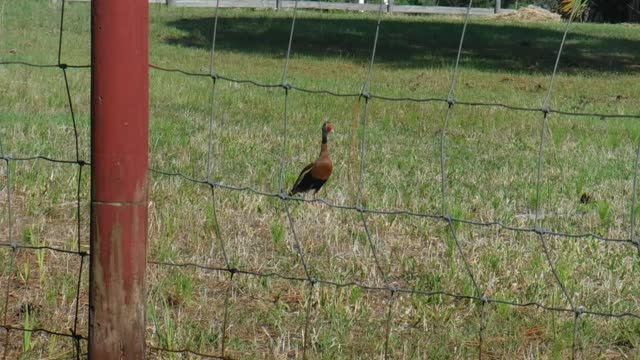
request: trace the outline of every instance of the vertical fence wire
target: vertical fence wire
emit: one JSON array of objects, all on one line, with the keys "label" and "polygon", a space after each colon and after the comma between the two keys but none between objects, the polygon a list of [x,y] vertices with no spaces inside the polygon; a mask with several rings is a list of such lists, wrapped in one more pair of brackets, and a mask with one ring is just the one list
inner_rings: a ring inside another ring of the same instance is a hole
[{"label": "vertical fence wire", "polygon": [[535,204],[535,226],[546,260],[555,279],[569,305],[574,313],[575,317],[573,325],[572,350],[571,348],[572,359],[575,359],[577,338],[577,325],[579,321],[580,310],[576,309],[573,301],[561,279],[556,269],[549,250],[547,242],[545,238],[545,232],[541,227],[541,219],[540,215],[541,201],[542,171],[544,155],[544,141],[548,126],[549,104],[552,94],[554,82],[556,78],[562,52],[565,45],[568,32],[580,3],[575,2],[572,11],[565,27],[550,79],[546,95],[543,101],[541,109],[543,116],[540,133],[540,138],[537,161],[536,191]]},{"label": "vertical fence wire", "polygon": [[315,278],[311,278],[309,282],[309,291],[308,296],[305,302],[305,319],[303,333],[303,350],[302,359],[308,359],[307,353],[309,346],[310,332],[309,328],[311,320],[311,313],[313,305],[313,301],[315,288],[316,283]]},{"label": "vertical fence wire", "polygon": [[306,279],[309,285],[309,291],[308,296],[305,302],[305,313],[302,338],[302,358],[307,359],[307,351],[309,344],[309,327],[313,302],[315,279],[312,275],[305,259],[304,249],[297,235],[295,225],[288,202],[288,196],[286,196],[283,184],[284,170],[286,166],[286,157],[289,134],[288,127],[289,101],[289,94],[291,87],[288,83],[288,73],[296,21],[298,10],[298,0],[296,0],[294,4],[285,60],[281,80],[281,84],[284,91],[283,125],[282,134],[283,139],[278,180],[278,191],[284,207],[291,232],[294,242],[294,247],[304,271]]},{"label": "vertical fence wire", "polygon": [[282,132],[283,139],[278,180],[278,193],[284,193],[283,182],[284,171],[286,164],[286,153],[289,134],[288,129],[289,95],[289,91],[291,88],[287,81],[288,81],[288,71],[291,53],[291,51],[298,9],[298,0],[295,0],[287,48],[285,60],[281,79],[281,83],[284,93],[283,129]]},{"label": "vertical fence wire", "polygon": [[478,341],[478,356],[479,360],[482,360],[483,356],[483,347],[484,335],[484,331],[486,327],[486,308],[488,303],[487,299],[484,294],[481,299],[480,320],[479,326]]},{"label": "vertical fence wire", "polygon": [[364,159],[365,153],[366,125],[368,113],[368,100],[370,97],[369,90],[370,92],[370,84],[377,47],[380,31],[384,6],[384,1],[380,0],[380,3],[377,16],[376,27],[372,49],[367,71],[361,90],[360,96],[365,98],[365,102],[361,121],[362,125],[362,137],[360,151],[359,174],[359,179],[357,189],[356,206],[362,206],[362,190],[364,182],[364,175],[365,173],[364,169],[365,163]]},{"label": "vertical fence wire", "polygon": [[72,123],[74,138],[75,162],[78,166],[76,196],[76,229],[77,233],[76,250],[80,257],[80,260],[76,285],[76,291],[74,313],[73,327],[70,331],[74,342],[75,354],[76,359],[80,359],[82,354],[80,342],[82,337],[78,335],[78,330],[80,298],[84,260],[87,254],[81,250],[81,238],[82,240],[81,225],[82,221],[81,214],[81,197],[82,169],[85,163],[80,159],[79,136],[67,72],[67,65],[61,62],[62,58],[63,37],[64,29],[65,7],[66,0],[62,0],[60,19],[60,25],[58,43],[58,65],[62,72],[68,105]]},{"label": "vertical fence wire", "polygon": [[632,183],[632,202],[630,212],[630,239],[633,244],[635,244],[638,250],[638,255],[640,255],[640,243],[636,238],[636,222],[637,200],[637,183],[638,173],[640,166],[640,143],[637,148],[636,158],[634,164],[633,176]]},{"label": "vertical fence wire", "polygon": [[215,92],[217,80],[215,61],[215,50],[217,31],[218,24],[219,2],[221,0],[216,0],[216,4],[214,12],[214,20],[212,34],[212,42],[210,56],[210,60],[209,73],[212,79],[211,98],[211,112],[209,120],[208,135],[208,147],[206,167],[207,180],[211,180],[212,171],[213,143],[213,133],[216,120],[215,116],[216,104]]},{"label": "vertical fence wire", "polygon": [[[11,178],[10,163],[8,158],[5,158],[6,173],[6,187],[7,199],[6,203],[8,238],[11,248],[11,253],[9,263],[9,270],[7,274],[8,280],[7,280],[4,294],[3,313],[3,325],[8,325],[8,309],[10,298],[10,291],[12,287],[14,273],[18,247],[17,239],[13,237],[13,224],[11,200]],[[9,349],[10,333],[11,329],[9,327],[5,327],[5,334],[4,345],[3,360],[7,358]],[[2,156],[6,156],[3,150],[2,152]]]},{"label": "vertical fence wire", "polygon": [[57,64],[59,65],[61,64],[62,50],[62,37],[64,28],[65,8],[66,0],[62,0],[62,4],[60,13],[60,17],[58,47],[57,60]]},{"label": "vertical fence wire", "polygon": [[[217,78],[215,64],[215,51],[219,13],[219,0],[217,0],[214,11],[214,15],[212,35],[212,43],[211,47],[209,73],[212,80],[211,97],[211,103],[207,138],[208,142],[207,149],[206,172],[207,180],[208,185],[212,183],[214,131],[216,127],[216,91]],[[210,185],[211,197],[211,201],[213,214],[214,230],[215,236],[211,242],[209,257],[209,262],[211,262],[215,248],[215,239],[218,239],[224,262],[226,267],[230,268],[228,256],[221,232],[218,220],[218,216],[216,202],[215,187]]]},{"label": "vertical fence wire", "polygon": [[396,294],[397,294],[394,288],[389,289],[389,296],[387,306],[387,313],[385,319],[385,338],[383,352],[384,350],[384,358],[389,360],[390,356],[390,349],[389,351],[390,345],[389,345],[391,334],[391,330],[393,319],[393,306],[395,302]]},{"label": "vertical fence wire", "polygon": [[4,12],[6,3],[10,0],[3,0],[1,1],[0,2],[0,36],[3,35],[3,31],[4,27],[3,28],[4,22]]},{"label": "vertical fence wire", "polygon": [[448,213],[446,191],[446,160],[445,151],[446,131],[448,127],[449,119],[452,108],[455,103],[454,95],[459,71],[459,65],[463,47],[463,45],[470,16],[470,10],[472,6],[472,0],[470,0],[467,6],[467,10],[465,14],[464,21],[460,38],[457,52],[448,93],[447,98],[448,107],[446,111],[440,138],[440,160],[441,182],[442,214],[445,217]]},{"label": "vertical fence wire", "polygon": [[[440,138],[440,165],[441,187],[442,215],[447,221],[447,226],[456,246],[457,251],[461,258],[474,289],[476,297],[484,297],[478,285],[468,260],[463,250],[457,235],[455,225],[450,218],[447,200],[447,177],[446,154],[446,132],[449,125],[449,121],[455,101],[455,91],[459,75],[460,61],[466,33],[470,17],[473,0],[469,0],[467,6],[453,69],[451,80],[447,97],[447,106]],[[478,357],[482,359],[482,342],[484,326],[484,321],[485,301],[480,301],[481,307],[479,321],[479,332],[478,336],[479,340],[478,353]]]},{"label": "vertical fence wire", "polygon": [[[366,145],[366,135],[367,123],[369,112],[369,102],[370,98],[368,94],[376,51],[378,43],[382,18],[384,6],[384,2],[381,0],[378,11],[376,27],[370,60],[365,79],[363,83],[361,92],[365,100],[361,121],[362,134],[360,146],[359,179],[357,187],[356,209],[363,209],[363,194],[365,171]],[[364,230],[378,271],[382,281],[387,284],[387,278],[378,260],[377,253],[370,234],[364,214],[360,210],[360,215]]]},{"label": "vertical fence wire", "polygon": [[382,17],[385,9],[383,0],[380,0],[377,16],[376,26],[370,59],[365,79],[362,86],[360,97],[365,98],[361,122],[361,127],[362,131],[360,147],[359,178],[357,186],[356,203],[356,207],[359,213],[368,244],[378,273],[385,286],[390,292],[386,319],[384,324],[385,328],[385,338],[383,347],[384,359],[389,358],[389,342],[393,317],[392,309],[395,290],[390,284],[388,276],[382,267],[378,258],[378,253],[371,234],[363,209],[363,191],[365,179],[365,163],[367,148],[366,146],[367,122],[369,116],[370,86],[378,43],[379,42]]},{"label": "vertical fence wire", "polygon": [[308,297],[305,302],[305,321],[303,329],[303,359],[307,359],[307,350],[309,334],[309,326],[311,309],[313,302],[314,285],[316,280],[312,277],[306,261],[303,248],[297,234],[289,206],[287,198],[283,196],[282,200],[290,227],[292,236],[294,240],[294,247],[298,255],[305,274],[306,279],[309,285],[309,292]]},{"label": "vertical fence wire", "polygon": [[[212,185],[214,134],[216,127],[216,112],[217,108],[216,97],[217,72],[215,58],[215,52],[218,27],[220,0],[216,0],[214,11],[214,15],[210,56],[209,73],[212,82],[211,89],[211,100],[210,114],[208,128],[208,142],[207,151],[206,170],[207,182],[209,186],[211,195],[211,205],[213,216],[214,237],[212,238],[208,260],[212,264],[216,245],[215,239],[217,239],[225,266],[229,271],[229,277],[227,286],[224,297],[224,308],[223,321],[221,327],[220,356],[224,359],[226,350],[227,333],[229,325],[229,318],[231,298],[233,294],[234,280],[235,272],[230,263],[225,242],[220,228],[216,200],[216,188]],[[215,145],[219,144],[219,138]]]},{"label": "vertical fence wire", "polygon": [[440,162],[441,182],[442,204],[442,215],[447,221],[451,235],[455,242],[458,253],[460,254],[477,296],[481,296],[481,291],[476,281],[470,266],[459,241],[454,224],[450,219],[447,203],[447,184],[446,149],[446,131],[455,101],[454,97],[459,71],[459,64],[467,28],[470,17],[470,10],[472,6],[472,0],[470,0],[467,7],[455,62],[448,94],[448,104],[443,123],[440,140]]},{"label": "vertical fence wire", "polygon": [[[11,247],[11,253],[9,261],[9,271],[7,275],[8,279],[4,291],[2,310],[3,325],[7,325],[9,298],[16,258],[17,244],[16,240],[13,239],[12,230],[11,198],[10,165],[9,159],[5,152],[2,134],[0,130],[0,156],[2,156],[6,167],[5,169],[6,183],[6,193],[7,199],[5,208],[7,219],[8,240]],[[4,345],[4,350],[2,356],[3,360],[7,358],[10,335],[10,328],[4,328],[5,332]],[[3,31],[4,13],[5,7],[7,0],[2,0],[0,7],[0,34],[1,36]]]},{"label": "vertical fence wire", "polygon": [[[13,275],[15,268],[17,246],[17,242],[12,235],[13,230],[12,225],[11,194],[10,165],[9,156],[5,152],[2,138],[2,134],[0,131],[0,154],[3,158],[6,168],[5,177],[6,175],[6,197],[7,195],[6,205],[8,236],[8,241],[11,247],[11,253],[9,261],[9,271],[7,274],[8,279],[4,290],[4,294],[2,312],[3,324],[5,327],[4,350],[2,356],[3,360],[7,359],[11,329],[7,327],[8,323],[8,309],[10,297],[10,292],[13,280]],[[2,35],[4,18],[4,11],[7,0],[3,0],[0,9],[0,35]]]}]

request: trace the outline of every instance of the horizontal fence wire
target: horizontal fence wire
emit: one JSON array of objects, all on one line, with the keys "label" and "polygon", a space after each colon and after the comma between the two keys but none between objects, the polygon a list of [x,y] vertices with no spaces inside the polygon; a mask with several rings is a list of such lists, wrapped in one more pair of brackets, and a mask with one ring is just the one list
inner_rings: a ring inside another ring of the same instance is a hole
[{"label": "horizontal fence wire", "polygon": [[[270,83],[262,83],[256,80],[235,78],[216,73],[206,73],[194,72],[182,69],[165,67],[153,64],[149,64],[150,69],[158,71],[167,72],[180,73],[187,76],[200,77],[208,77],[231,83],[242,84],[249,84],[261,88],[269,88],[273,89],[287,86],[290,90],[313,94],[319,94],[336,97],[346,97],[355,98],[363,96],[362,92],[342,93],[327,89],[314,89],[301,87],[294,84]],[[458,100],[454,98],[452,102],[456,105],[474,107],[495,107],[524,112],[546,112],[559,115],[573,117],[593,117],[607,119],[640,119],[640,114],[622,114],[572,111],[560,109],[536,107],[527,107],[498,102],[486,101]],[[366,96],[372,99],[376,99],[393,102],[404,102],[427,103],[432,102],[449,104],[453,99],[432,97],[419,98],[413,97],[396,97],[373,93],[369,92]],[[38,64],[16,61],[0,61],[0,66],[19,65],[44,68],[91,68],[91,65],[49,64]]]},{"label": "horizontal fence wire", "polygon": [[150,68],[154,70],[165,72],[179,73],[187,76],[200,77],[211,77],[216,79],[238,84],[249,84],[261,88],[273,89],[286,87],[290,90],[300,91],[305,93],[318,94],[337,97],[350,97],[355,98],[363,96],[373,99],[396,102],[415,102],[420,103],[437,102],[472,107],[496,107],[523,112],[530,112],[551,113],[564,116],[579,117],[590,117],[618,119],[640,119],[640,114],[620,114],[570,111],[559,109],[536,107],[526,107],[497,102],[460,100],[456,99],[429,97],[424,98],[406,97],[394,97],[382,95],[377,95],[370,92],[364,95],[362,92],[352,93],[342,93],[325,89],[312,89],[300,87],[293,84],[271,83],[262,83],[258,81],[247,79],[239,79],[219,74],[213,74],[196,72],[175,68],[171,68],[150,64]]},{"label": "horizontal fence wire", "polygon": [[[299,282],[313,282],[320,285],[324,285],[338,288],[351,287],[357,287],[369,291],[390,291],[385,287],[372,286],[353,281],[347,282],[339,282],[315,277],[311,278],[290,276],[274,272],[260,272],[240,269],[232,267],[217,267],[188,262],[179,263],[150,260],[149,264],[181,268],[189,267],[214,272],[226,272],[232,274],[269,278],[277,278]],[[462,300],[481,300],[481,297],[459,294],[443,291],[425,291],[395,287],[396,292],[430,296],[435,296],[440,295]],[[541,303],[533,302],[521,303],[501,299],[487,298],[488,302],[525,307],[536,307],[547,310],[558,311],[571,312],[574,310],[567,308],[550,307]],[[48,246],[41,246],[13,245],[6,243],[0,242],[0,247],[33,250],[47,250],[67,254],[72,254],[84,256],[89,256],[88,252],[79,253],[75,251]],[[640,319],[640,314],[626,312],[622,313],[608,313],[585,310],[581,313],[601,316],[622,317],[631,317]],[[52,334],[59,335],[65,335],[53,332]]]},{"label": "horizontal fence wire", "polygon": [[[151,70],[176,73],[186,76],[209,77],[212,81],[206,179],[198,179],[179,172],[173,172],[160,169],[148,169],[154,174],[166,177],[177,177],[198,186],[207,186],[210,190],[216,231],[211,243],[211,255],[216,244],[222,248],[225,266],[219,267],[196,263],[149,260],[148,265],[175,268],[193,268],[213,272],[229,274],[219,354],[208,354],[189,349],[171,349],[148,344],[146,349],[151,352],[169,353],[217,359],[230,359],[225,353],[230,311],[229,299],[233,291],[234,279],[238,276],[261,278],[274,278],[310,285],[306,300],[303,342],[303,358],[307,355],[312,297],[317,286],[336,288],[355,288],[388,295],[385,323],[384,356],[389,357],[388,343],[394,318],[393,305],[396,294],[402,294],[429,297],[444,297],[460,301],[471,301],[480,304],[478,358],[483,357],[483,334],[486,318],[486,304],[499,304],[522,308],[534,308],[556,313],[574,314],[572,356],[577,356],[577,328],[581,317],[587,315],[609,318],[625,318],[640,319],[640,315],[632,312],[610,313],[575,307],[563,284],[558,277],[548,250],[545,238],[551,236],[567,239],[593,239],[607,243],[616,243],[630,246],[640,254],[640,242],[636,238],[633,226],[635,222],[636,186],[640,155],[639,147],[634,169],[631,217],[632,227],[629,238],[609,238],[593,233],[574,234],[542,229],[539,222],[540,184],[543,178],[542,161],[544,146],[544,131],[548,115],[621,119],[640,119],[640,114],[622,114],[579,112],[548,108],[548,104],[562,51],[571,21],[567,22],[546,97],[541,107],[526,107],[496,102],[459,100],[455,98],[455,88],[465,32],[469,19],[470,0],[468,4],[448,97],[394,97],[370,93],[369,87],[378,39],[382,26],[383,2],[381,2],[367,74],[360,93],[342,93],[330,90],[304,88],[288,82],[287,71],[294,42],[296,13],[298,1],[295,2],[281,83],[271,84],[249,79],[237,79],[217,73],[215,65],[215,50],[219,1],[216,1],[209,74],[149,64]],[[84,265],[89,252],[81,249],[81,184],[83,169],[92,165],[80,157],[80,145],[70,89],[67,77],[67,69],[90,69],[92,65],[75,65],[62,63],[65,0],[62,0],[58,46],[58,59],[56,64],[41,64],[19,61],[0,61],[0,66],[19,66],[60,69],[66,92],[71,122],[74,130],[74,159],[57,159],[42,155],[15,157],[7,154],[0,137],[0,158],[6,165],[7,191],[6,212],[9,231],[8,242],[0,242],[0,248],[11,249],[9,280],[4,290],[2,308],[3,323],[0,328],[5,330],[3,359],[8,355],[10,332],[42,333],[68,338],[75,344],[73,358],[79,359],[87,356],[82,350],[81,341],[87,342],[89,338],[79,333],[79,301]],[[535,226],[530,228],[512,226],[500,221],[483,221],[453,217],[448,214],[446,204],[446,119],[457,106],[505,108],[512,111],[541,113],[543,117],[538,162]],[[448,104],[445,122],[441,135],[441,178],[443,207],[441,213],[422,213],[405,210],[373,209],[364,207],[361,200],[364,172],[364,160],[366,152],[365,135],[368,103],[372,101],[428,103],[432,102]],[[321,198],[308,199],[288,196],[282,188],[282,174],[285,164],[287,133],[288,96],[290,91],[326,96],[364,99],[365,106],[360,121],[363,132],[360,153],[360,176],[358,184],[358,197],[355,205],[335,204]],[[215,137],[217,104],[215,98],[217,81],[223,81],[268,89],[281,89],[284,95],[283,128],[283,151],[281,157],[278,192],[267,192],[246,186],[236,186],[212,180]],[[473,282],[475,294],[471,295],[445,291],[428,291],[393,286],[377,260],[375,245],[368,230],[366,215],[398,215],[442,221],[453,233],[459,255],[466,265],[466,271]],[[557,283],[567,298],[570,308],[549,306],[540,302],[520,302],[486,296],[478,286],[455,234],[455,223],[481,227],[494,227],[511,232],[536,234],[540,240],[545,256]],[[305,277],[290,276],[274,272],[253,271],[232,267],[226,255],[227,244],[220,232],[217,216],[216,190],[244,192],[263,197],[280,199],[285,210],[297,254],[304,269]],[[56,164],[77,166],[76,208],[77,240],[76,251],[50,246],[38,246],[19,244],[12,228],[11,179],[10,163],[25,161],[44,161]],[[356,282],[340,282],[315,276],[306,263],[303,247],[296,234],[296,228],[288,207],[288,202],[317,203],[332,209],[358,213],[366,232],[369,246],[384,286],[377,286]],[[16,254],[18,250],[36,251],[43,250],[80,256],[80,265],[78,270],[73,328],[66,331],[38,328],[29,329],[9,324],[7,319],[13,273],[16,266]]]},{"label": "horizontal fence wire", "polygon": [[363,212],[367,214],[388,215],[400,215],[437,220],[440,220],[447,223],[452,222],[474,226],[483,227],[498,227],[506,231],[540,234],[570,239],[590,238],[605,242],[618,243],[634,246],[635,247],[640,245],[638,241],[625,238],[612,238],[606,237],[593,233],[583,233],[579,234],[562,232],[540,228],[532,227],[518,227],[506,224],[501,221],[481,221],[454,217],[449,215],[444,215],[437,213],[417,212],[404,210],[384,209],[373,209],[361,206],[336,204],[321,198],[309,199],[298,197],[293,197],[286,194],[264,191],[248,186],[234,186],[219,182],[200,179],[178,172],[165,171],[152,168],[148,169],[153,173],[165,176],[180,178],[191,183],[234,191],[241,192],[248,192],[265,197],[274,198],[278,198],[290,201],[305,203],[315,203],[324,205],[330,208],[339,210]]},{"label": "horizontal fence wire", "polygon": [[533,307],[549,311],[572,313],[578,312],[591,315],[615,318],[631,318],[640,319],[640,314],[628,312],[614,313],[601,312],[584,309],[575,310],[571,308],[565,308],[550,306],[537,302],[519,302],[493,298],[462,294],[446,291],[430,291],[411,289],[407,289],[400,287],[373,286],[354,281],[344,282],[340,282],[318,278],[311,278],[287,275],[275,272],[263,272],[223,267],[208,266],[196,263],[188,262],[173,262],[153,260],[149,260],[148,264],[178,268],[193,268],[213,272],[225,272],[236,275],[242,275],[261,278],[273,278],[304,283],[311,283],[336,288],[348,288],[353,287],[372,292],[379,292],[388,293],[391,291],[398,293],[423,296],[428,297],[443,296],[458,300],[476,300],[474,301],[507,305],[519,307]]}]

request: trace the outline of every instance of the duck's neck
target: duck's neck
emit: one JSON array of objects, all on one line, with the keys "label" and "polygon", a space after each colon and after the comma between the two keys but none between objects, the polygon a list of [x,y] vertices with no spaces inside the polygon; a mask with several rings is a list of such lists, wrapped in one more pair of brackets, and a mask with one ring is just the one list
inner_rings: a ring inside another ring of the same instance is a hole
[{"label": "duck's neck", "polygon": [[323,131],[322,136],[321,150],[320,153],[321,155],[327,153],[328,149],[327,138],[327,133]]}]

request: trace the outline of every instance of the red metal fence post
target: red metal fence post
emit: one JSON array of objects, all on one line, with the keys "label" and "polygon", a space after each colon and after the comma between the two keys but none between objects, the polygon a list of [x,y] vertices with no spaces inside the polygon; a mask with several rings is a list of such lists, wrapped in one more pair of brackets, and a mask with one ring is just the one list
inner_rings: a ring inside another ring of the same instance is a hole
[{"label": "red metal fence post", "polygon": [[148,108],[148,0],[92,0],[92,16],[91,134],[91,152],[92,191],[91,195],[89,353],[90,359],[142,359],[145,355],[145,280],[147,224]]}]

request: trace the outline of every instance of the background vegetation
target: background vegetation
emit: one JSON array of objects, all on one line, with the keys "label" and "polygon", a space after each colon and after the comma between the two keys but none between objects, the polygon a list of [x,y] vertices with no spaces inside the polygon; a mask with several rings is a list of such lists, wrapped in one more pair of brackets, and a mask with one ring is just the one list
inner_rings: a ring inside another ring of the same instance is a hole
[{"label": "background vegetation", "polygon": [[[506,9],[511,8],[516,9],[530,5],[538,6],[554,12],[557,11],[567,16],[571,13],[571,9],[574,3],[580,2],[585,4],[585,9],[580,14],[579,18],[585,21],[614,23],[625,22],[640,22],[640,0],[501,0],[501,7]],[[394,4],[401,5],[446,6],[454,6],[463,7],[468,5],[470,1],[464,0],[394,0]],[[474,0],[472,6],[483,8],[493,8],[495,5],[495,0]],[[343,2],[346,0],[327,0],[335,2]],[[356,0],[349,0],[355,3]],[[379,1],[373,0],[374,3]]]}]

